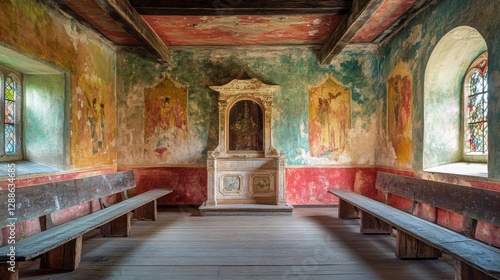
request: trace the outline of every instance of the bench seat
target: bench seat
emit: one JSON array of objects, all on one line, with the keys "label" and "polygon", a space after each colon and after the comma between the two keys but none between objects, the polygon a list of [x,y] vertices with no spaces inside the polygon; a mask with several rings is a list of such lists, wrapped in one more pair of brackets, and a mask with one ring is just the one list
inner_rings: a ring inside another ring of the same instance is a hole
[{"label": "bench seat", "polygon": [[[129,170],[88,177],[11,189],[0,190],[0,197],[9,198],[15,193],[15,202],[9,202],[10,199],[5,199],[1,202],[0,215],[0,227],[10,229],[9,243],[14,236],[15,243],[6,245],[0,248],[0,279],[18,279],[18,262],[32,260],[41,257],[39,268],[71,271],[77,269],[81,260],[82,236],[89,231],[99,228],[101,236],[129,236],[132,218],[156,220],[157,215],[156,206],[157,199],[172,192],[170,189],[155,189],[128,198],[126,192],[136,187],[133,170]],[[84,216],[56,226],[52,220],[52,215],[70,207],[87,204],[91,207],[99,200],[100,209]],[[38,218],[41,231],[23,239],[16,238],[12,220],[17,224]],[[123,200],[110,206],[106,206],[104,202],[109,196],[116,196],[121,194]],[[14,204],[16,209],[10,209]]]},{"label": "bench seat", "polygon": [[[14,245],[15,247],[16,261],[25,261],[33,259],[49,251],[105,224],[110,222],[118,217],[133,211],[133,210],[146,204],[171,192],[169,189],[155,189],[127,199],[126,200],[93,213],[68,222],[18,241]],[[0,248],[0,261],[4,262],[9,260],[8,254],[10,245]]]},{"label": "bench seat", "polygon": [[[452,256],[459,261],[467,264],[495,278],[500,279],[500,249],[488,245],[476,240],[467,237],[461,234],[397,209],[359,194],[345,190],[329,190],[328,192],[340,198],[341,203],[347,203],[357,208],[361,215],[371,215],[381,222],[381,228],[386,228],[383,224],[387,224],[397,229],[398,235],[398,240],[400,235],[409,235],[431,246]],[[430,254],[430,258],[435,257],[440,255]],[[390,233],[382,230],[380,233]]]}]

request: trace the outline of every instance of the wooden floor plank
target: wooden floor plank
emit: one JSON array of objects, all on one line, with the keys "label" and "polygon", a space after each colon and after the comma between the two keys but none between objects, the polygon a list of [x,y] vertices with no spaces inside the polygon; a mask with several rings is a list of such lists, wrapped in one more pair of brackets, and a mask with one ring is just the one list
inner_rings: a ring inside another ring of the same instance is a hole
[{"label": "wooden floor plank", "polygon": [[40,270],[37,266],[38,261],[23,263],[20,270],[21,279],[207,279],[364,279],[399,279],[403,280],[424,279],[453,279],[453,260],[448,256],[435,260],[400,260],[394,256],[395,240],[394,236],[367,236],[359,234],[359,220],[341,220],[337,218],[336,208],[295,208],[292,216],[243,216],[239,217],[227,216],[197,216],[195,210],[178,208],[158,211],[158,221],[132,221],[131,237],[101,238],[95,230],[84,235],[82,261],[78,270],[70,273],[62,273]]}]

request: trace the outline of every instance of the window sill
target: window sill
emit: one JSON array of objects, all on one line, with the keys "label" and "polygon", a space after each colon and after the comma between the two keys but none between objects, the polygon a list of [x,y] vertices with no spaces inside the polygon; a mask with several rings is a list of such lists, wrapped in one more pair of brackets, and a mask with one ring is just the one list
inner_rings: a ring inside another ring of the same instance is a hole
[{"label": "window sill", "polygon": [[486,163],[477,163],[460,162],[456,163],[448,164],[426,169],[423,171],[428,172],[443,173],[447,174],[462,175],[475,177],[488,178],[488,171]]},{"label": "window sill", "polygon": [[56,168],[37,163],[28,161],[13,161],[11,162],[0,162],[0,179],[2,178],[9,177],[9,164],[15,163],[15,171],[16,177],[19,176],[32,175],[37,174],[52,173],[62,171]]}]

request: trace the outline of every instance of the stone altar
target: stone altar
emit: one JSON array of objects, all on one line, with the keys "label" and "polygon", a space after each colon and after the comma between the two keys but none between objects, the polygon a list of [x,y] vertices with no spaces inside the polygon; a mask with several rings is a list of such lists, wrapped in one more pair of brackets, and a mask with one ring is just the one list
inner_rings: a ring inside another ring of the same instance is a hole
[{"label": "stone altar", "polygon": [[221,205],[220,209],[267,209],[272,212],[277,209],[270,207],[250,207],[260,205],[278,206],[290,212],[294,208],[286,203],[285,176],[285,156],[283,152],[278,152],[272,145],[272,96],[280,90],[280,86],[264,84],[256,78],[250,79],[236,79],[222,86],[209,86],[219,93],[218,103],[219,115],[219,142],[216,149],[207,153],[207,200],[200,210],[214,209]]}]

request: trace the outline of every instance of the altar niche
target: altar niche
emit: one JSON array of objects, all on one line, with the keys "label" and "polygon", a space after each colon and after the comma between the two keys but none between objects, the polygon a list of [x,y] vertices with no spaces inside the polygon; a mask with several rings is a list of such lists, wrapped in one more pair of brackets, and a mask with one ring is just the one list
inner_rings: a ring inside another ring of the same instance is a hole
[{"label": "altar niche", "polygon": [[263,131],[264,127],[263,122],[263,113],[261,107],[257,102],[250,100],[241,100],[236,102],[229,110],[229,132],[228,137],[229,151],[235,151],[242,150],[259,152],[263,152]]},{"label": "altar niche", "polygon": [[225,204],[247,204],[286,205],[285,192],[285,158],[284,153],[279,153],[272,145],[272,95],[279,91],[280,87],[276,85],[267,85],[256,79],[236,79],[223,86],[211,86],[210,88],[219,93],[218,103],[219,113],[219,143],[216,149],[207,153],[207,199],[204,206],[215,206]]}]

